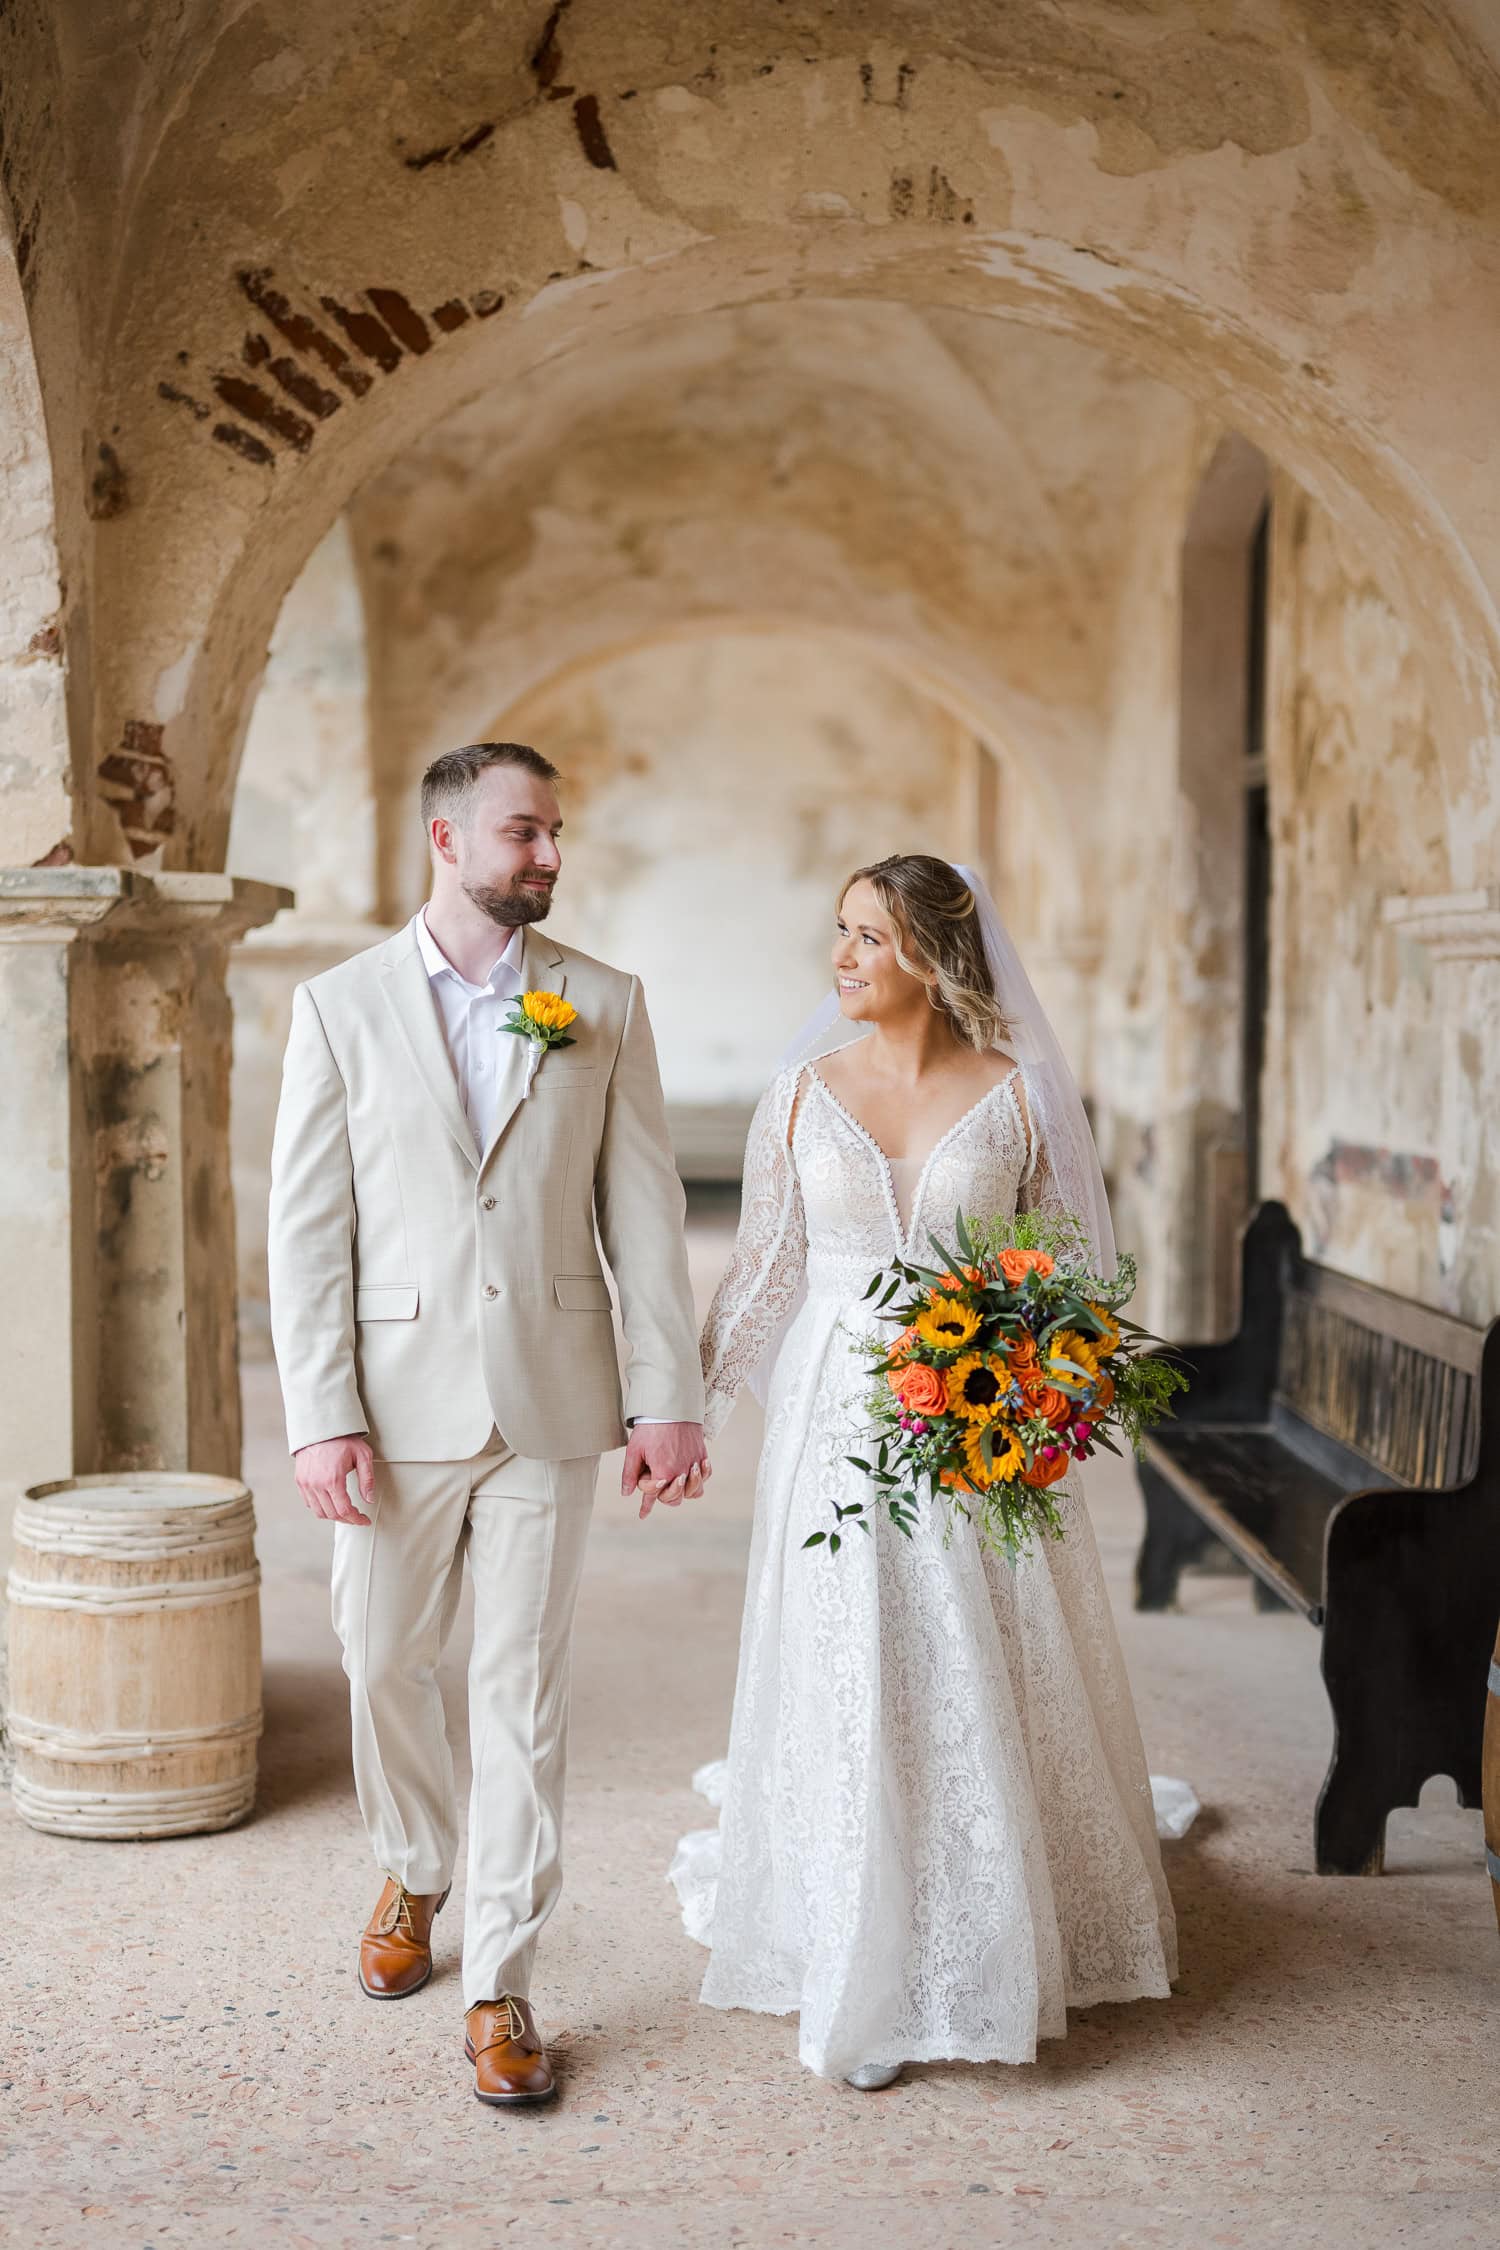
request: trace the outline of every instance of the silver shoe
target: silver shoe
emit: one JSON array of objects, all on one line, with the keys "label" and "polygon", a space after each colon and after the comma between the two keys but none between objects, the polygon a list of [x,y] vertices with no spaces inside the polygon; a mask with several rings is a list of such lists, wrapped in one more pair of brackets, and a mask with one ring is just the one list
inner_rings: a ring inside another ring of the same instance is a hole
[{"label": "silver shoe", "polygon": [[893,2064],[868,2064],[860,2066],[846,2075],[846,2083],[860,2090],[880,2090],[889,2086],[899,2078],[905,2063],[898,2062]]}]

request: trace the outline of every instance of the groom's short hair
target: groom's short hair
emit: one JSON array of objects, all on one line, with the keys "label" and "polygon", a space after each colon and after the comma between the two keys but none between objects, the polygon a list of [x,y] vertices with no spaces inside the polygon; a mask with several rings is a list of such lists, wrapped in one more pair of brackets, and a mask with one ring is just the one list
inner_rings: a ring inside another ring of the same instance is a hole
[{"label": "groom's short hair", "polygon": [[444,753],[427,766],[421,784],[421,808],[424,828],[438,815],[462,822],[467,814],[469,797],[482,774],[492,768],[505,766],[523,769],[553,787],[561,780],[558,769],[541,753],[525,743],[476,743]]}]

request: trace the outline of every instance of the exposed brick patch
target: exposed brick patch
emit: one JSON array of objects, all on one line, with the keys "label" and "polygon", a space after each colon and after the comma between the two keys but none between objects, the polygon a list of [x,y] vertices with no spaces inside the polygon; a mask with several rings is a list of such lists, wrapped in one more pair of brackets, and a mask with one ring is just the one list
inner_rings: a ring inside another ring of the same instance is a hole
[{"label": "exposed brick patch", "polygon": [[40,868],[64,866],[73,864],[76,856],[71,842],[63,838],[46,853],[31,863],[32,866]]},{"label": "exposed brick patch", "polygon": [[235,276],[243,293],[295,349],[319,359],[340,384],[356,397],[363,397],[372,387],[372,377],[351,362],[342,347],[308,315],[295,309],[285,294],[272,286],[270,269],[243,269]]},{"label": "exposed brick patch", "polygon": [[[241,292],[300,356],[280,350],[261,328],[247,330],[239,346],[239,363],[213,376],[212,392],[234,417],[212,422],[214,440],[260,468],[273,466],[282,447],[306,454],[319,426],[348,403],[342,392],[361,399],[372,391],[376,377],[355,362],[346,346],[274,283],[271,268],[237,270],[234,278]],[[502,311],[506,294],[488,288],[448,299],[424,315],[401,290],[371,283],[348,304],[328,294],[319,299],[320,310],[356,351],[384,375],[397,371],[406,355],[425,356],[443,336]],[[214,410],[171,380],[157,383],[158,396],[207,422]],[[337,377],[338,391],[323,379],[325,370]],[[178,352],[178,362],[186,366],[189,355]]]},{"label": "exposed brick patch", "polygon": [[298,451],[307,451],[312,439],[312,424],[280,404],[257,384],[235,375],[221,375],[215,378],[213,387],[216,394],[226,406],[275,435]]},{"label": "exposed brick patch", "polygon": [[321,384],[295,361],[284,355],[270,359],[267,372],[284,392],[319,420],[324,420],[340,410],[343,402],[337,394]]},{"label": "exposed brick patch", "polygon": [[96,466],[90,480],[86,502],[87,513],[93,520],[107,520],[122,514],[128,505],[128,491],[126,475],[114,448],[104,440],[97,445]]},{"label": "exposed brick patch", "polygon": [[591,94],[578,97],[573,106],[575,124],[582,149],[589,163],[596,168],[616,170],[617,166],[602,123],[598,98]]},{"label": "exposed brick patch", "polygon": [[37,630],[29,639],[25,653],[27,658],[54,658],[62,655],[63,641],[61,629],[55,619]]},{"label": "exposed brick patch", "polygon": [[451,165],[476,152],[491,140],[496,129],[494,122],[486,121],[459,140],[430,149],[404,159],[405,167],[417,173],[436,166]]},{"label": "exposed brick patch", "polygon": [[212,433],[213,438],[236,452],[245,459],[259,466],[273,466],[276,455],[268,445],[238,424],[222,421],[215,424]]},{"label": "exposed brick patch", "polygon": [[424,322],[403,294],[391,289],[372,286],[365,291],[368,299],[388,329],[407,350],[419,356],[431,350],[431,338]]},{"label": "exposed brick patch", "polygon": [[347,308],[331,297],[325,295],[320,301],[324,310],[334,319],[359,350],[385,373],[393,372],[402,358],[401,349],[379,319],[372,313],[356,308]]},{"label": "exposed brick patch", "polygon": [[175,776],[161,748],[163,730],[160,724],[131,719],[124,724],[120,748],[102,762],[98,771],[101,797],[115,810],[134,857],[140,857],[157,848],[175,829]]}]

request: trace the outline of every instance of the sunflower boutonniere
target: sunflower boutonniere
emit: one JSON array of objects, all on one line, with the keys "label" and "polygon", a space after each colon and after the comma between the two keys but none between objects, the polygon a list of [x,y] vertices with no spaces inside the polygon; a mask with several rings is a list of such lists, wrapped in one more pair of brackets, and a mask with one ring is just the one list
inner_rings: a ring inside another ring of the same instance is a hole
[{"label": "sunflower boutonniere", "polygon": [[513,1004],[513,1012],[502,1028],[512,1034],[532,1042],[540,1052],[575,1044],[567,1030],[577,1019],[577,1010],[558,994],[544,991],[532,991],[522,994]]}]

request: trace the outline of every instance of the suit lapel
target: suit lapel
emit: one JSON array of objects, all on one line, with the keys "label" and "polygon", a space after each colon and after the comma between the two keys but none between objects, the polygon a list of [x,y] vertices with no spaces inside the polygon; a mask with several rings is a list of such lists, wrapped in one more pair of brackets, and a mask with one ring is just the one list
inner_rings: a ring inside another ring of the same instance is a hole
[{"label": "suit lapel", "polygon": [[450,1061],[430,983],[420,950],[413,938],[405,950],[386,960],[383,989],[415,1068],[432,1097],[447,1128],[469,1163],[478,1169],[479,1156]]},{"label": "suit lapel", "polygon": [[[534,926],[527,929],[523,943],[522,992],[540,989],[562,994],[566,980],[563,958],[551,941],[541,936]],[[479,1165],[482,1175],[521,1104],[528,1082],[529,1042],[516,1039],[517,1054],[507,1078],[505,1095],[498,1107],[491,1135]],[[545,1054],[538,1061],[537,1068],[545,1068]]]}]

